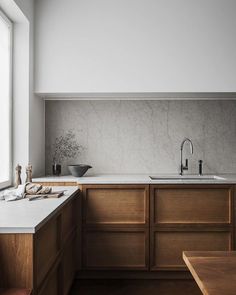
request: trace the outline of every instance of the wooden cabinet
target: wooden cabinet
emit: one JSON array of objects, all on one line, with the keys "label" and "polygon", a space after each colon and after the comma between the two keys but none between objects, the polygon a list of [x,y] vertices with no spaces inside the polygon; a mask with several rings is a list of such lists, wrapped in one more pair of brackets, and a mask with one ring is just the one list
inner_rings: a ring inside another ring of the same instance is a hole
[{"label": "wooden cabinet", "polygon": [[52,270],[47,276],[44,281],[44,283],[41,288],[37,294],[42,295],[58,295],[60,294],[61,286],[61,272],[60,265],[58,264],[56,264],[53,268]]},{"label": "wooden cabinet", "polygon": [[185,224],[222,224],[227,225],[232,224],[232,204],[233,188],[231,187],[222,185],[218,186],[208,186],[173,186],[151,186],[152,212],[152,225]]},{"label": "wooden cabinet", "polygon": [[182,251],[203,251],[207,250],[218,251],[234,250],[234,199],[234,185],[194,185],[189,185],[82,185],[83,199],[83,227],[83,237],[82,241],[83,255],[82,270],[149,270],[154,271],[173,270],[186,270],[182,257]]},{"label": "wooden cabinet", "polygon": [[186,269],[182,257],[182,251],[222,251],[233,250],[234,246],[233,197],[233,186],[227,185],[153,185],[151,187],[150,202],[151,212],[150,221],[150,255],[150,266],[151,270],[177,270]]},{"label": "wooden cabinet", "polygon": [[185,269],[185,264],[182,258],[182,252],[190,250],[193,251],[227,251],[232,250],[231,243],[232,240],[230,231],[218,230],[214,229],[213,231],[195,231],[192,229],[182,231],[178,231],[178,229],[174,229],[167,231],[168,230],[163,231],[153,230],[151,232],[151,243],[152,247],[151,260],[151,270],[178,270]]},{"label": "wooden cabinet", "polygon": [[76,192],[61,208],[51,216],[49,216],[47,221],[37,230],[35,234],[0,234],[0,287],[19,287],[33,289],[33,295],[64,295],[68,294],[74,277],[76,258],[77,254],[75,253],[77,224],[76,219],[78,213],[77,202],[80,201]]},{"label": "wooden cabinet", "polygon": [[101,225],[120,226],[128,226],[126,225],[135,226],[148,226],[149,222],[149,190],[148,186],[142,185],[87,185],[83,187],[83,220],[85,226],[92,225],[103,226]]},{"label": "wooden cabinet", "polygon": [[74,232],[70,239],[67,242],[67,243],[64,248],[64,252],[63,252],[61,261],[62,271],[62,280],[63,284],[62,289],[62,294],[65,295],[69,294],[69,291],[73,281],[76,267],[76,262],[75,264],[77,254],[76,250],[76,233]]},{"label": "wooden cabinet", "polygon": [[76,242],[76,232],[77,226],[76,219],[78,198],[76,196],[64,205],[62,209],[45,224],[41,229],[37,231],[34,238],[35,240],[35,273],[36,289],[33,295],[37,294],[41,295],[46,294],[64,295],[68,294],[74,277],[76,262],[76,256],[75,252]]},{"label": "wooden cabinet", "polygon": [[59,224],[60,220],[60,216],[53,218],[47,222],[46,226],[44,226],[36,233],[35,237],[35,271],[37,274],[36,280],[37,288],[41,284],[44,278],[46,273],[50,270],[51,267],[55,262],[59,254],[60,248],[60,242],[59,237],[60,231]]},{"label": "wooden cabinet", "polygon": [[90,230],[85,232],[84,249],[84,264],[87,269],[133,269],[148,269],[148,229],[133,229],[135,228],[127,229],[123,228],[121,229],[114,229],[94,230]]},{"label": "wooden cabinet", "polygon": [[149,261],[149,185],[86,185],[82,186],[83,198],[83,242],[83,269],[108,269],[147,270]]}]

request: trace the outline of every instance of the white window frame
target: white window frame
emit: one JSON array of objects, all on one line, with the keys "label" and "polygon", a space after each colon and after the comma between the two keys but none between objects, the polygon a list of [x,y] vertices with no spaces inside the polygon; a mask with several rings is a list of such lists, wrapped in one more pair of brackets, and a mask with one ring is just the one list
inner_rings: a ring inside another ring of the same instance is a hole
[{"label": "white window frame", "polygon": [[9,105],[9,134],[10,138],[9,139],[10,149],[9,166],[9,173],[8,180],[4,182],[0,182],[0,189],[2,189],[11,186],[13,182],[13,161],[12,163],[13,155],[13,139],[12,141],[13,135],[13,85],[13,24],[12,22],[7,16],[0,8],[0,16],[7,25],[9,29],[10,33],[10,54],[9,69],[10,67],[9,76],[10,74],[9,81],[9,100],[10,98]]}]

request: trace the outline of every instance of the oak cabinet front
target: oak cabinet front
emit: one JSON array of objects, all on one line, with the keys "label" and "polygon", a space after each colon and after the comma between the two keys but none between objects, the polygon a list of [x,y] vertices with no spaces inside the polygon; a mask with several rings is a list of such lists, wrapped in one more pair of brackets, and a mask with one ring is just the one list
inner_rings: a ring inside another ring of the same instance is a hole
[{"label": "oak cabinet front", "polygon": [[232,250],[231,243],[232,239],[230,231],[221,231],[223,230],[215,231],[179,231],[175,229],[168,231],[152,231],[152,237],[151,235],[152,245],[152,261],[151,270],[177,270],[186,269],[185,264],[182,258],[182,252],[191,250],[192,251],[228,251]]},{"label": "oak cabinet front", "polygon": [[152,186],[151,190],[152,194],[151,196],[152,200],[152,225],[177,224],[222,224],[227,225],[232,224],[232,204],[233,190],[231,187],[223,185],[217,186],[175,186],[173,185],[168,187],[162,186]]},{"label": "oak cabinet front", "polygon": [[85,235],[84,248],[84,264],[87,269],[141,269],[143,270],[148,269],[148,231],[145,229],[134,229],[130,230],[126,229],[115,230],[109,229],[103,230],[105,231],[95,230],[87,231]]},{"label": "oak cabinet front", "polygon": [[234,187],[230,185],[194,185],[151,185],[150,202],[150,268],[152,271],[163,270],[186,270],[182,255],[182,251],[229,251],[234,249],[234,231],[233,208],[233,197]]},{"label": "oak cabinet front", "polygon": [[168,271],[187,270],[181,256],[183,251],[221,251],[234,250],[234,186],[222,184],[171,185],[97,185],[82,185],[83,202],[82,207],[82,270],[127,270]]},{"label": "oak cabinet front", "polygon": [[83,186],[83,220],[85,226],[94,225],[103,226],[101,225],[122,226],[131,225],[141,226],[145,225],[148,226],[149,220],[149,191],[148,186],[136,185],[94,185],[88,186]]},{"label": "oak cabinet front", "polygon": [[122,270],[147,270],[149,261],[149,185],[86,185],[82,186],[83,198],[83,238],[82,242],[83,246],[83,269]]},{"label": "oak cabinet front", "polygon": [[43,285],[38,294],[41,295],[59,295],[60,293],[61,286],[60,283],[61,283],[60,278],[61,278],[60,273],[61,272],[60,267],[61,266],[57,265],[56,266],[50,273],[46,279]]}]

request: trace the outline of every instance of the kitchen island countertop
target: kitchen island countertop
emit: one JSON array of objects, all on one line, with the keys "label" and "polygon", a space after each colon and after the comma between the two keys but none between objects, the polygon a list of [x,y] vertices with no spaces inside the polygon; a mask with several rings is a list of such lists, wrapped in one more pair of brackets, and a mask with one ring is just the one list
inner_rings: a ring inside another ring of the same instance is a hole
[{"label": "kitchen island countertop", "polygon": [[62,186],[58,187],[53,187],[53,191],[57,191],[66,190],[63,196],[59,198],[37,199],[30,202],[27,198],[15,201],[9,201],[9,202],[2,200],[0,202],[0,234],[15,233],[34,233],[54,214],[64,205],[77,193],[78,189],[77,187],[65,187]]}]

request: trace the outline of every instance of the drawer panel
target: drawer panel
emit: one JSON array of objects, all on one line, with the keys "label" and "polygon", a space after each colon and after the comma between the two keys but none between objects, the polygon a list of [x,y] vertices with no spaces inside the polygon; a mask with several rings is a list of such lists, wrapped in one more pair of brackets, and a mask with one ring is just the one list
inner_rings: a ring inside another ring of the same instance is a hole
[{"label": "drawer panel", "polygon": [[182,251],[225,251],[232,250],[231,245],[231,233],[222,231],[212,232],[175,232],[155,231],[152,236],[153,242],[152,241],[153,247],[151,269],[160,269],[185,268],[184,262],[182,258]]},{"label": "drawer panel", "polygon": [[84,250],[84,264],[85,268],[90,269],[147,269],[148,242],[147,231],[132,231],[128,232],[114,231],[109,231],[103,232],[93,231],[85,232],[84,240],[85,242],[83,252]]},{"label": "drawer panel", "polygon": [[47,278],[44,284],[41,289],[38,293],[40,295],[58,295],[62,293],[60,293],[61,285],[61,281],[60,268],[61,267],[57,266],[49,273]]},{"label": "drawer panel", "polygon": [[118,186],[113,186],[92,186],[88,187],[83,191],[84,195],[84,207],[83,205],[84,212],[83,216],[85,224],[109,224],[113,225],[130,224],[148,224],[148,186],[130,186],[126,185]]},{"label": "drawer panel", "polygon": [[47,273],[54,263],[56,259],[60,249],[60,226],[59,217],[55,218],[53,218],[53,219],[46,223],[46,225],[41,228],[37,234],[36,241],[36,271],[37,277],[36,275],[37,287],[42,282]]},{"label": "drawer panel", "polygon": [[195,224],[203,223],[212,224],[216,223],[227,224],[232,224],[232,218],[231,213],[232,207],[232,191],[231,187],[227,187],[194,188],[183,188],[179,187],[167,188],[155,188],[152,190],[154,211],[152,215],[152,220],[155,225],[173,223],[197,223]]},{"label": "drawer panel", "polygon": [[62,217],[61,227],[62,241],[64,244],[71,233],[74,229],[76,225],[75,213],[76,211],[76,199],[73,199],[75,200],[69,202],[62,210],[62,211],[61,219]]},{"label": "drawer panel", "polygon": [[76,246],[75,235],[67,244],[64,251],[62,259],[63,271],[63,295],[65,295],[69,294],[70,288],[74,279],[75,267],[75,263],[76,261],[75,256],[76,258],[75,247]]}]

